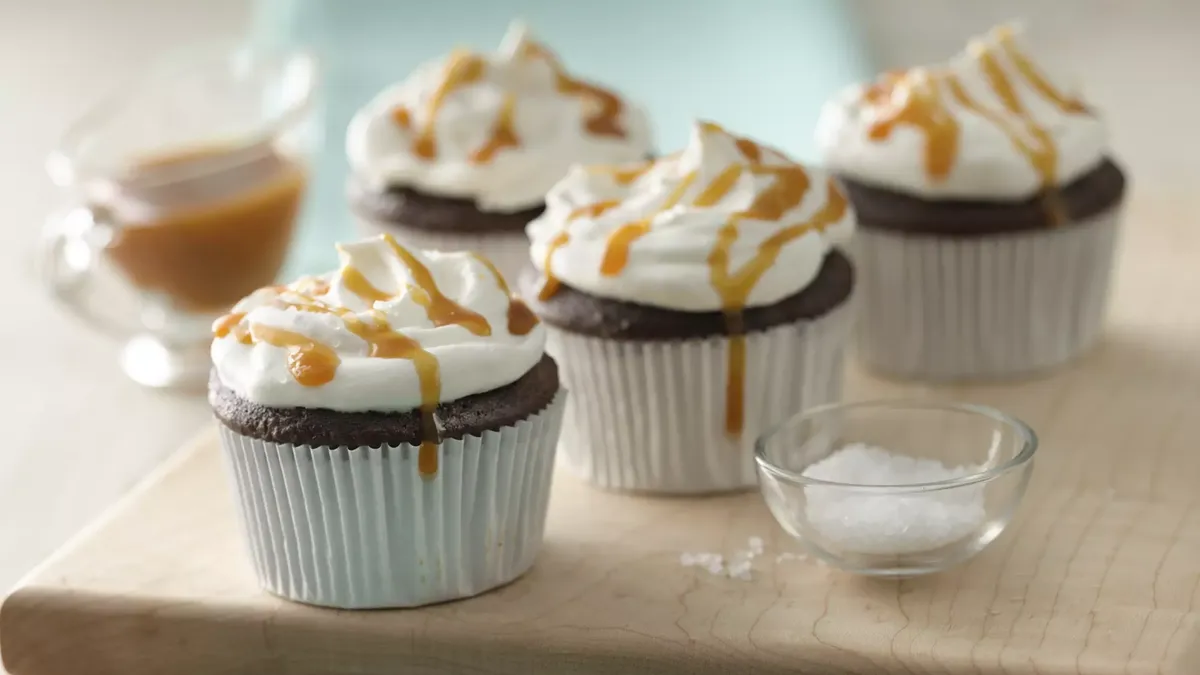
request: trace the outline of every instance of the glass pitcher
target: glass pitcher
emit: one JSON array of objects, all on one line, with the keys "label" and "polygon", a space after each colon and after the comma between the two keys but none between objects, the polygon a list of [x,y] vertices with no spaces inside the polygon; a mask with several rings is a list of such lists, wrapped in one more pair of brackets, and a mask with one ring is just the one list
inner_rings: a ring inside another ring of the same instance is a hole
[{"label": "glass pitcher", "polygon": [[46,164],[51,178],[69,195],[70,205],[48,220],[41,258],[43,279],[53,296],[97,330],[125,339],[121,367],[135,381],[151,387],[201,387],[208,380],[210,324],[243,296],[273,281],[284,262],[308,182],[308,158],[320,134],[312,113],[318,80],[315,59],[300,51],[239,48],[205,48],[178,55],[99,103],[70,128]]}]

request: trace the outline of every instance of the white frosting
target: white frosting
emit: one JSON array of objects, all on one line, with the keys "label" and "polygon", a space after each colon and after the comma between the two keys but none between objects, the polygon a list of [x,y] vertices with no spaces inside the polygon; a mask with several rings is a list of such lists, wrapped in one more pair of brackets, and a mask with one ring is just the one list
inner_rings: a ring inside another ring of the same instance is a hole
[{"label": "white frosting", "polygon": [[[546,212],[527,227],[534,266],[570,287],[593,295],[683,311],[714,311],[726,308],[713,282],[709,258],[717,244],[719,231],[732,221],[737,221],[737,237],[730,250],[731,270],[737,271],[759,252],[762,242],[790,227],[809,222],[829,202],[830,190],[838,190],[824,173],[808,170],[809,186],[801,201],[775,221],[740,217],[775,179],[751,171],[752,164],[736,145],[738,139],[712,124],[697,123],[685,151],[659,160],[647,171],[627,185],[621,185],[610,169],[577,167],[548,193]],[[775,261],[751,289],[744,307],[770,305],[801,291],[815,278],[832,246],[849,238],[854,221],[848,207],[839,220],[823,230],[813,229],[783,245]],[[627,265],[617,274],[605,275],[601,269],[611,235],[623,226],[649,218],[650,229],[630,245]],[[695,206],[694,199],[721,174],[735,164],[744,169],[721,201],[709,206]],[[773,150],[759,146],[761,167],[798,167],[793,161]],[[620,203],[596,216],[571,214],[581,207],[611,200]],[[663,205],[693,171],[695,175],[675,206],[663,210]],[[569,243],[554,251],[546,270],[546,252],[565,230]]]},{"label": "white frosting", "polygon": [[[473,254],[410,251],[430,272],[441,294],[458,304],[485,317],[492,334],[480,336],[460,325],[433,326],[426,309],[413,298],[418,293],[411,272],[382,237],[339,246],[342,268],[318,278],[328,283],[328,292],[314,297],[321,305],[351,311],[368,324],[381,315],[393,329],[418,342],[440,365],[441,403],[496,389],[515,381],[534,367],[543,357],[544,329],[540,324],[523,336],[508,333],[507,314],[510,300],[491,271]],[[262,289],[241,301],[232,311],[245,314],[243,321],[297,332],[333,349],[341,360],[332,380],[320,386],[302,386],[288,369],[289,350],[260,342],[244,345],[233,334],[214,340],[210,354],[221,382],[245,399],[267,406],[321,408],[345,411],[409,411],[422,404],[420,382],[413,360],[368,356],[368,343],[348,329],[344,320],[333,314],[308,312],[286,307],[287,303],[305,302],[299,292],[312,285],[314,278],[304,278],[283,290]],[[347,263],[362,273],[379,290],[396,297],[370,304],[346,288],[344,273]]]},{"label": "white frosting", "polygon": [[[513,27],[498,53],[481,55],[486,65],[481,79],[450,92],[436,116],[434,128],[438,152],[432,161],[413,153],[414,138],[427,121],[430,103],[446,75],[449,58],[423,64],[406,80],[382,92],[354,116],[347,133],[347,155],[357,177],[373,185],[403,185],[440,195],[474,199],[483,211],[512,212],[540,205],[547,190],[575,163],[612,163],[638,160],[651,153],[651,130],[644,111],[625,102],[618,119],[624,137],[589,133],[584,121],[596,112],[598,103],[593,97],[559,91],[554,60],[518,26]],[[502,149],[488,162],[472,162],[471,155],[487,144],[509,96],[514,96],[513,125],[519,145]],[[412,113],[410,131],[395,122],[393,113],[400,106]]]},{"label": "white frosting", "polygon": [[[856,86],[844,91],[823,107],[815,138],[829,169],[856,180],[930,198],[1027,199],[1043,189],[1043,177],[998,124],[960,105],[938,78],[943,73],[952,73],[974,100],[1018,131],[1026,143],[1035,143],[1024,118],[1009,111],[990,83],[976,56],[981,50],[995,56],[1031,119],[1046,130],[1058,150],[1055,175],[1057,185],[1067,184],[1099,165],[1109,146],[1104,122],[1091,112],[1066,112],[1039,91],[1022,75],[1000,41],[1008,28],[1001,28],[971,43],[967,51],[941,69],[916,69],[905,74],[906,81],[895,87],[887,104],[871,104],[863,98],[864,87]],[[876,141],[868,136],[872,125],[893,106],[900,106],[911,92],[912,83],[931,82],[959,128],[958,155],[947,176],[931,176],[924,165],[926,136],[919,127],[899,123],[886,139]],[[1058,92],[1077,99],[1078,90],[1037,65],[1036,71]],[[1022,54],[1030,54],[1013,35],[1013,42]]]}]

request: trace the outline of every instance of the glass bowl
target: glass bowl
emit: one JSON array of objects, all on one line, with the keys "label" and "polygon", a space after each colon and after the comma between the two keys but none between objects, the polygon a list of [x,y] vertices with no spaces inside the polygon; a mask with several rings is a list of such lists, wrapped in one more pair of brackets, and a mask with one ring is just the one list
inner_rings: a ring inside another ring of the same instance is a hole
[{"label": "glass bowl", "polygon": [[783,528],[815,556],[839,568],[859,574],[878,576],[912,576],[940,571],[968,559],[991,543],[1005,529],[1026,490],[1038,443],[1030,426],[990,407],[968,404],[903,401],[881,401],[826,405],[801,412],[763,435],[756,443],[755,455],[762,493],[771,512]]}]

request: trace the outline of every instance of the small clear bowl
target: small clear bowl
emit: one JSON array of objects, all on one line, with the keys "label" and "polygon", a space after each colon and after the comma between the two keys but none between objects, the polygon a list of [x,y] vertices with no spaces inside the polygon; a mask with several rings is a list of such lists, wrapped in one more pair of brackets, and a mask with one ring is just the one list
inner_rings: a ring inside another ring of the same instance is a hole
[{"label": "small clear bowl", "polygon": [[995,409],[979,405],[898,400],[826,405],[801,412],[763,435],[756,443],[755,453],[761,489],[769,509],[783,528],[817,557],[841,569],[860,574],[886,577],[913,576],[940,571],[971,558],[998,537],[1009,522],[1027,488],[1038,443],[1030,426]]}]

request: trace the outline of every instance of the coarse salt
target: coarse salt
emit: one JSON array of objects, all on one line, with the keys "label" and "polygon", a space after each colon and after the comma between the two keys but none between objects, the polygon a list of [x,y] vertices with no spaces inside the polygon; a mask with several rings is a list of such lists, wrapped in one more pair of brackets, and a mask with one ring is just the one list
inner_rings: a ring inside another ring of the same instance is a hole
[{"label": "coarse salt", "polygon": [[[883,555],[912,554],[939,548],[969,536],[978,530],[986,518],[983,484],[976,484],[950,489],[908,494],[876,494],[832,487],[811,485],[805,488],[807,522],[832,546],[844,552]],[[912,458],[862,444],[850,444],[804,469],[803,476],[831,482],[865,485],[899,485],[934,482],[967,476],[979,472],[979,467],[949,467],[935,460]]]}]

